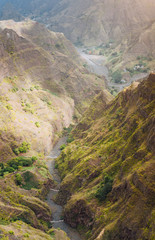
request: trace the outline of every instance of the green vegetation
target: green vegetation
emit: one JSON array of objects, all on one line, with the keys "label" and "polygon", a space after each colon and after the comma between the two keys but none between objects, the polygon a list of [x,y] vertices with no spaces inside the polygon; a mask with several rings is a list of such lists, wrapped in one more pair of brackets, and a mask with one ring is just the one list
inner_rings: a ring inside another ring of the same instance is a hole
[{"label": "green vegetation", "polygon": [[18,148],[14,148],[13,151],[16,155],[19,155],[21,153],[27,153],[28,150],[30,150],[30,144],[24,141]]},{"label": "green vegetation", "polygon": [[106,198],[108,194],[109,193],[110,193],[112,189],[113,179],[107,175],[107,176],[104,177],[104,181],[101,182],[99,187],[95,195],[95,197],[99,199],[99,201],[104,201]]},{"label": "green vegetation", "polygon": [[25,157],[21,156],[19,157],[13,158],[13,159],[9,161],[5,164],[1,163],[0,166],[0,176],[4,176],[4,174],[8,173],[12,173],[18,170],[19,170],[20,167],[28,167],[32,166],[32,165],[37,159],[38,158],[34,156],[32,157]]},{"label": "green vegetation", "polygon": [[17,173],[15,176],[15,180],[17,185],[21,185],[23,180],[23,179],[20,173]]},{"label": "green vegetation", "polygon": [[40,90],[40,86],[36,85],[33,87],[37,90]]},{"label": "green vegetation", "polygon": [[14,233],[11,229],[8,233],[12,235],[14,235]]},{"label": "green vegetation", "polygon": [[[26,102],[26,100],[23,101],[22,99],[21,104],[22,108],[23,106],[23,111],[33,114],[34,114],[34,110],[31,104]],[[23,90],[23,89],[22,88],[22,90]],[[25,91],[26,91],[26,90],[25,89]]]},{"label": "green vegetation", "polygon": [[31,236],[27,233],[26,232],[23,236],[27,238],[29,238]]},{"label": "green vegetation", "polygon": [[113,72],[111,76],[112,76],[113,81],[116,83],[120,83],[122,79],[122,74],[120,70],[116,70],[118,71]]},{"label": "green vegetation", "polygon": [[67,143],[70,143],[74,141],[74,138],[72,134],[70,134],[67,140]]},{"label": "green vegetation", "polygon": [[51,236],[55,236],[55,234],[54,229],[50,229],[48,232],[49,235]]},{"label": "green vegetation", "polygon": [[9,104],[7,104],[6,107],[8,110],[13,110],[13,107]]},{"label": "green vegetation", "polygon": [[[84,226],[83,231],[89,235],[91,240],[95,239],[101,233],[101,239],[125,239],[124,231],[122,230],[122,226],[126,229],[130,229],[129,234],[129,238],[141,239],[145,235],[149,240],[148,236],[152,236],[152,225],[149,224],[154,206],[154,149],[152,144],[154,139],[153,130],[154,113],[155,85],[155,75],[151,74],[148,79],[139,83],[138,87],[134,86],[121,93],[112,101],[106,105],[100,94],[95,98],[90,107],[85,113],[81,120],[74,129],[71,134],[74,140],[69,144],[65,148],[57,159],[55,166],[58,170],[63,180],[61,184],[61,190],[56,198],[65,204],[64,214],[68,223],[79,227],[82,221]],[[91,228],[91,236],[88,234]],[[81,218],[81,210],[83,214]]]},{"label": "green vegetation", "polygon": [[36,127],[39,128],[40,127],[40,123],[39,122],[35,122]]},{"label": "green vegetation", "polygon": [[63,129],[63,133],[64,135],[67,134],[67,135],[70,134],[71,130],[72,132],[73,126],[71,124],[68,128],[64,127]]},{"label": "green vegetation", "polygon": [[29,171],[27,171],[23,173],[22,176],[23,180],[24,180],[22,184],[22,187],[27,190],[31,190],[32,188],[36,188],[36,189],[40,188],[40,185],[34,174]]},{"label": "green vegetation", "polygon": [[65,149],[66,145],[67,144],[64,144],[60,146],[60,150],[61,150]]},{"label": "green vegetation", "polygon": [[16,93],[19,89],[16,87],[14,87],[11,91],[14,93]]}]

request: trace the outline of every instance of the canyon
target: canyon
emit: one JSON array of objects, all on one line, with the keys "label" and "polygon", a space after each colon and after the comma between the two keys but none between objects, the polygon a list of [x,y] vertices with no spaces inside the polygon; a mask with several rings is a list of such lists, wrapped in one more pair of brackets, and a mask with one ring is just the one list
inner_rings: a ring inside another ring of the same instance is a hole
[{"label": "canyon", "polygon": [[45,239],[53,240],[153,240],[155,235],[154,228],[155,187],[154,183],[155,109],[155,40],[155,2],[151,0],[134,1],[96,0],[75,1],[71,0],[11,0],[0,0],[0,157],[0,239],[5,240]]}]

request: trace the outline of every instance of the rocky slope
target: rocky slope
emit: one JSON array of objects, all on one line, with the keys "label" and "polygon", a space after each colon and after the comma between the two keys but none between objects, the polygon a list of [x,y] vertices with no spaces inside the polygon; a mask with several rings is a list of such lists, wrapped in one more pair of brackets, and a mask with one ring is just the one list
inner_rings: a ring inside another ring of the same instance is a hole
[{"label": "rocky slope", "polygon": [[126,240],[149,239],[154,239],[154,200],[155,196],[154,187],[154,171],[155,167],[154,162],[154,141],[155,137],[154,132],[155,121],[154,117],[155,95],[155,74],[151,74],[148,78],[140,82],[135,83],[123,91],[113,100],[109,103],[106,99],[105,93],[100,93],[94,100],[90,107],[85,113],[81,121],[72,132],[70,138],[72,142],[63,150],[61,155],[57,160],[57,166],[63,180],[61,186],[57,199],[61,204],[65,204],[64,216],[66,221],[72,226],[80,229],[83,233],[86,239],[93,240],[122,239]]},{"label": "rocky slope", "polygon": [[43,26],[33,21],[29,21],[16,23],[13,21],[2,21],[0,24],[0,107],[1,114],[0,123],[0,157],[1,161],[5,161],[14,155],[13,150],[19,146],[24,141],[29,142],[31,146],[30,155],[34,151],[43,154],[47,154],[50,150],[53,144],[60,135],[63,127],[68,127],[74,115],[74,119],[81,114],[86,108],[95,94],[103,88],[104,84],[104,80],[88,73],[88,71],[83,67],[82,62],[71,43],[65,38],[63,34],[57,34],[49,31]]}]

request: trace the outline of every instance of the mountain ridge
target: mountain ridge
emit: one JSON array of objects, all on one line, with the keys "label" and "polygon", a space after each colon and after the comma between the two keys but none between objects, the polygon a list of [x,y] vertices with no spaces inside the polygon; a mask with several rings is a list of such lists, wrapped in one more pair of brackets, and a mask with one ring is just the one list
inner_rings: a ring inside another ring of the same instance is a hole
[{"label": "mountain ridge", "polygon": [[[140,83],[134,83],[129,87],[121,92],[116,98],[106,105],[102,104],[100,96],[98,96],[75,129],[71,132],[73,141],[63,151],[59,158],[56,160],[59,171],[63,180],[60,189],[57,199],[60,203],[64,205],[64,214],[66,222],[73,226],[79,227],[81,225],[85,225],[81,230],[85,237],[91,240],[106,239],[153,239],[154,233],[152,224],[154,213],[154,203],[153,199],[155,194],[153,181],[154,177],[153,170],[154,172],[154,110],[155,88],[155,74],[149,74],[151,75]],[[99,108],[100,114],[96,114]]]},{"label": "mountain ridge", "polygon": [[[12,143],[16,141],[15,145],[25,139],[32,142],[31,150],[35,149],[43,153],[49,152],[52,146],[59,137],[60,132],[73,121],[73,116],[76,118],[80,116],[97,92],[104,87],[104,80],[94,75],[90,75],[86,69],[71,43],[61,34],[52,33],[43,26],[35,22],[30,21],[24,22],[20,22],[16,24],[12,21],[0,22],[0,28],[2,29],[0,33],[0,41],[1,67],[0,71],[1,89],[1,100],[0,98],[1,108],[1,143],[5,142],[7,137],[7,144],[4,143],[1,149],[1,157],[9,158],[12,153]],[[80,93],[77,96],[76,92]]]}]

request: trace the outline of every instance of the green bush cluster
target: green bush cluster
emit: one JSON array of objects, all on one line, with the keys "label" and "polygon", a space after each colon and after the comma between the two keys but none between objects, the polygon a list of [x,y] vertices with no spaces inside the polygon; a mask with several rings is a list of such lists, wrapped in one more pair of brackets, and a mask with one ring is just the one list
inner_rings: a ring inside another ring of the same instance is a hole
[{"label": "green bush cluster", "polygon": [[7,104],[6,107],[8,110],[13,110],[12,106],[9,104]]},{"label": "green bush cluster", "polygon": [[36,127],[39,128],[40,127],[40,123],[39,122],[35,122]]},{"label": "green bush cluster", "polygon": [[7,173],[11,173],[16,171],[20,168],[18,167],[25,167],[32,166],[33,163],[35,163],[33,162],[37,160],[37,157],[33,156],[34,157],[18,157],[11,160],[6,163],[8,164],[4,165],[2,162],[0,165],[0,176],[4,176],[4,173],[9,172]]},{"label": "green bush cluster", "polygon": [[63,144],[60,146],[60,150],[61,150],[65,149],[66,145],[67,144]]},{"label": "green bush cluster", "polygon": [[49,235],[51,236],[55,236],[55,234],[54,229],[50,229],[48,232]]},{"label": "green bush cluster", "polygon": [[104,177],[104,181],[101,182],[99,187],[96,192],[95,197],[99,199],[99,201],[104,201],[106,198],[108,194],[109,193],[111,192],[113,183],[113,179],[107,175]]},{"label": "green bush cluster", "polygon": [[113,79],[115,83],[117,83],[121,82],[122,76],[122,74],[120,70],[118,70],[112,73],[112,79]]},{"label": "green bush cluster", "polygon": [[13,152],[17,155],[19,155],[21,153],[26,153],[29,149],[30,151],[30,144],[24,141],[18,148],[13,149]]},{"label": "green bush cluster", "polygon": [[68,140],[67,138],[67,143],[70,143],[74,141],[74,137],[71,135],[70,134]]},{"label": "green bush cluster", "polygon": [[27,190],[31,190],[33,188],[39,189],[40,185],[38,181],[36,180],[35,176],[32,172],[28,171],[24,172],[22,176],[23,176],[24,182],[22,185],[22,189],[23,188]]},{"label": "green bush cluster", "polygon": [[17,173],[15,176],[16,183],[17,185],[21,185],[23,180],[23,179],[20,173]]},{"label": "green bush cluster", "polygon": [[15,93],[19,90],[17,87],[13,87],[15,88],[12,88],[12,92]]}]

